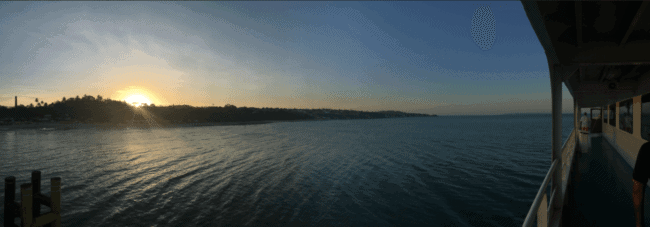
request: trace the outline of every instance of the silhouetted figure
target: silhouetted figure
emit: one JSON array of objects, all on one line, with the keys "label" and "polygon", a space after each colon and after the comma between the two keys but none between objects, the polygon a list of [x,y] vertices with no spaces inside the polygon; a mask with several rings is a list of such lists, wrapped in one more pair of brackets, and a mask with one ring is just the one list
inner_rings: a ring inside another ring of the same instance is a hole
[{"label": "silhouetted figure", "polygon": [[644,226],[644,195],[645,187],[650,176],[650,142],[644,143],[639,150],[634,168],[633,175],[633,201],[637,226]]},{"label": "silhouetted figure", "polygon": [[584,131],[588,131],[589,123],[589,119],[586,114],[587,113],[584,113],[582,119],[581,117],[582,126],[582,130]]}]

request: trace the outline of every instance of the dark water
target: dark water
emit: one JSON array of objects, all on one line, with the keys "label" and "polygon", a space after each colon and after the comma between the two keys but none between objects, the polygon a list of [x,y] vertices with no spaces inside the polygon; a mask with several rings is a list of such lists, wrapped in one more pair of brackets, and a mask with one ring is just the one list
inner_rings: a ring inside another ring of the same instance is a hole
[{"label": "dark water", "polygon": [[[64,131],[0,131],[0,177],[16,176],[18,185],[28,182],[32,170],[42,170],[44,194],[49,195],[49,177],[62,176],[62,226],[375,226],[520,226],[550,164],[551,154],[551,115],[528,115],[523,116],[480,116],[295,122],[243,126],[225,126],[143,130],[135,129],[100,131],[87,129]],[[571,114],[563,117],[563,142],[574,128]],[[0,194],[4,197],[4,185]]]}]

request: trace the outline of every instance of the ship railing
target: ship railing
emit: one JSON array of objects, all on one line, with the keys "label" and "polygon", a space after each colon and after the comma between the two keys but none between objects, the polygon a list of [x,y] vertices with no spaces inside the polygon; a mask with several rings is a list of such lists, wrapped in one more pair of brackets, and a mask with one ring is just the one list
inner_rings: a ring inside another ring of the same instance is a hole
[{"label": "ship railing", "polygon": [[[558,159],[554,160],[551,165],[541,185],[531,206],[522,226],[525,227],[531,227],[537,219],[537,226],[547,226],[550,220],[558,220],[562,217],[549,217],[548,215],[551,211],[556,196],[562,196],[563,199],[566,192],[567,184],[575,153],[575,137],[576,129],[574,129],[570,135],[565,141],[562,150],[562,162],[560,163]],[[559,193],[555,187],[552,192],[549,200],[547,200],[547,187],[552,179],[555,171],[562,171],[562,186]]]},{"label": "ship railing", "polygon": [[567,185],[568,187],[569,178],[572,167],[575,154],[575,150],[576,144],[575,136],[576,130],[573,130],[569,137],[566,141],[562,149],[562,195],[566,195]]}]

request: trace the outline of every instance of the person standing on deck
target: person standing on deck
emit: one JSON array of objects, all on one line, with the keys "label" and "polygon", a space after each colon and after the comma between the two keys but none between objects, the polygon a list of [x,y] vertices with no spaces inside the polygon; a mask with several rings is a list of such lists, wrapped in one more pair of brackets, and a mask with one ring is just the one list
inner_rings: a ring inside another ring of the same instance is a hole
[{"label": "person standing on deck", "polygon": [[582,130],[585,131],[589,130],[588,129],[588,122],[589,120],[585,112],[583,116],[581,119]]},{"label": "person standing on deck", "polygon": [[645,187],[650,176],[650,142],[645,142],[639,150],[633,172],[633,201],[635,213],[636,221],[636,227],[644,227],[644,199]]}]

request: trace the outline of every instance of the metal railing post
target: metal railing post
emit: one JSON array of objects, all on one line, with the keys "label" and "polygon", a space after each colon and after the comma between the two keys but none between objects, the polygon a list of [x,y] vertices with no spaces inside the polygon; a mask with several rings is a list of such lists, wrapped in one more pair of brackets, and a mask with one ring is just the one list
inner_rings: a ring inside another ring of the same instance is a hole
[{"label": "metal railing post", "polygon": [[[562,220],[555,220],[548,217],[553,214],[553,208],[556,204],[555,202],[557,197],[563,196],[565,192],[561,182],[560,187],[551,188],[550,200],[547,200],[548,196],[546,194],[547,188],[554,174],[558,171],[564,170],[562,174],[567,174],[567,181],[570,174],[569,170],[574,167],[571,162],[567,163],[560,163],[561,159],[556,159],[551,164],[551,166],[547,172],[545,177],[535,197],[522,226],[525,227],[531,227],[537,218],[538,226],[545,226],[551,224],[551,220],[558,221]],[[566,160],[570,161],[574,159],[575,151],[575,143],[576,143],[574,135],[580,132],[576,129],[574,129],[566,140],[562,146],[562,151],[567,155]],[[558,165],[568,165],[563,168],[558,168]],[[556,218],[561,218],[561,215]]]},{"label": "metal railing post", "polygon": [[[548,171],[538,191],[526,217],[522,226],[524,227],[528,227],[532,226],[532,224],[539,213],[538,212],[544,196],[545,198],[546,189],[552,177],[552,175],[557,168],[558,165],[562,165],[558,161],[554,161]],[[542,212],[547,212],[546,210],[542,210]]]},{"label": "metal railing post", "polygon": [[[574,129],[576,130],[580,129],[581,125],[579,125],[580,110],[578,104],[577,106],[577,102],[574,98]],[[579,136],[579,131],[576,131],[575,135],[575,141],[578,142]]]},{"label": "metal railing post", "polygon": [[[562,140],[561,129],[562,115],[561,113],[562,109],[562,82],[561,73],[558,73],[555,65],[551,65],[551,81],[552,103],[552,161],[558,160],[559,163],[562,164]],[[562,165],[559,166],[561,167],[556,169],[551,181],[551,190],[555,190],[561,193],[562,181]],[[549,215],[549,221],[555,218],[554,215],[556,210],[561,209],[563,197],[563,195],[557,195],[552,202],[551,200],[552,205],[551,209],[553,212]]]}]

